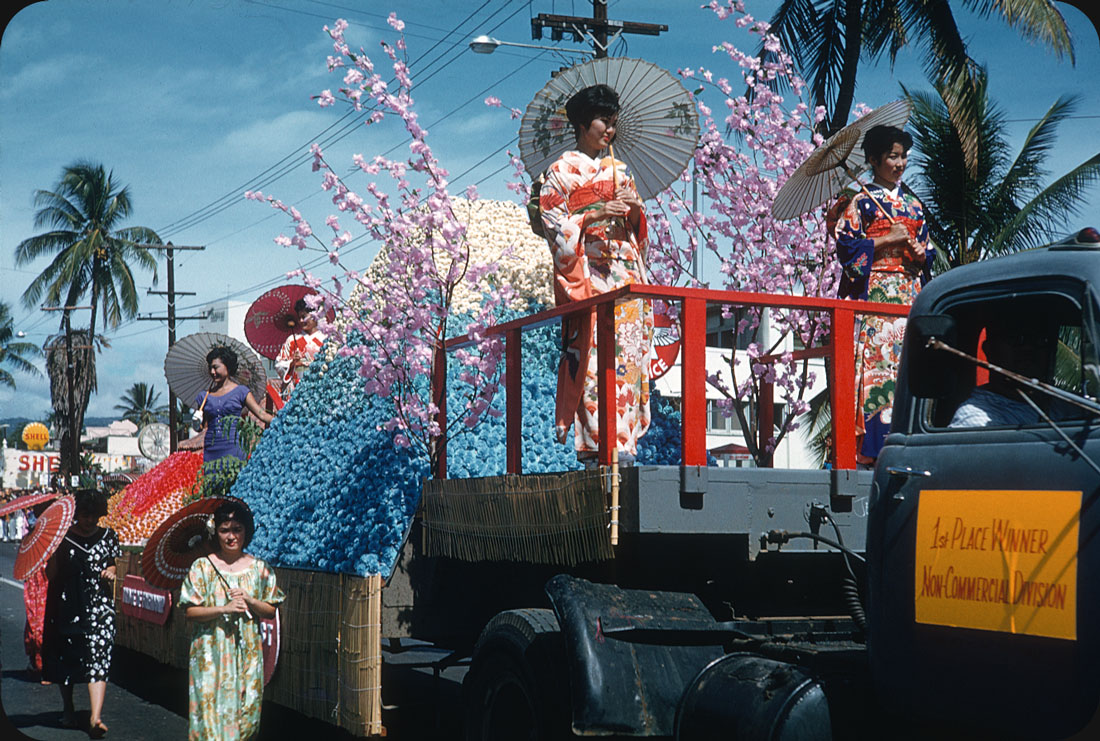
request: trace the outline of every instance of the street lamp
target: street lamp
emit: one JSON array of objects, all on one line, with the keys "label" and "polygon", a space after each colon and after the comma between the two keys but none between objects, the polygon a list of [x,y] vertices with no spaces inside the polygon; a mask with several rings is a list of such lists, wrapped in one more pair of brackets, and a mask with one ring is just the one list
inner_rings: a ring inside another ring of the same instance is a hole
[{"label": "street lamp", "polygon": [[535,45],[502,41],[487,35],[482,35],[473,39],[469,44],[472,51],[481,54],[492,54],[499,46],[507,46],[523,48],[553,51],[557,52],[575,54],[590,57],[594,56],[594,52],[589,50],[578,50],[551,46]]}]

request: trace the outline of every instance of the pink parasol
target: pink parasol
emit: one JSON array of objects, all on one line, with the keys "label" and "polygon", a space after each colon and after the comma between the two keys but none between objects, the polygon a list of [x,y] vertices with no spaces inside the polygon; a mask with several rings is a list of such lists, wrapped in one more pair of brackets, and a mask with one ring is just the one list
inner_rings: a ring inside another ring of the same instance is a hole
[{"label": "pink parasol", "polygon": [[141,567],[142,575],[149,584],[168,590],[174,590],[180,586],[194,561],[213,552],[216,548],[207,528],[208,521],[218,507],[226,501],[232,500],[243,504],[242,500],[228,496],[212,496],[197,500],[179,510],[162,523],[150,537],[142,554]]},{"label": "pink parasol", "polygon": [[15,579],[24,580],[43,567],[60,545],[72,523],[75,512],[75,498],[70,495],[65,495],[49,506],[37,520],[31,532],[19,546],[14,566],[13,573]]},{"label": "pink parasol", "polygon": [[51,501],[60,495],[55,492],[44,492],[40,493],[35,493],[18,497],[0,506],[0,517],[4,516],[21,509],[30,508],[41,503]]},{"label": "pink parasol", "polygon": [[[246,313],[244,324],[246,338],[253,348],[263,356],[275,360],[287,337],[297,332],[298,319],[294,306],[299,299],[316,294],[316,290],[303,285],[284,285],[266,292],[253,302]],[[334,320],[334,313],[330,310],[326,316],[329,321]]]}]

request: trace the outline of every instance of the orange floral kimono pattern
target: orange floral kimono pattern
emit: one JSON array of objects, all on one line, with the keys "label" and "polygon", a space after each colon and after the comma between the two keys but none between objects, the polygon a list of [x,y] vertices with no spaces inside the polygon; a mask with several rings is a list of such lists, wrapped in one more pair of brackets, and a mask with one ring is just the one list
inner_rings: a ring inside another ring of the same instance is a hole
[{"label": "orange floral kimono pattern", "polygon": [[[584,214],[613,198],[614,186],[635,188],[624,164],[609,157],[593,159],[577,150],[564,153],[548,171],[540,195],[540,210],[553,257],[556,305],[582,300],[633,283],[646,283],[645,254],[648,242],[644,211],[636,232],[625,219],[593,221],[584,226]],[[637,442],[650,426],[649,362],[653,343],[653,318],[649,301],[635,300],[618,304],[615,309],[617,386],[616,398],[617,447],[620,453],[635,455]],[[573,316],[563,321],[563,354],[559,364],[555,428],[558,440],[566,442],[572,424],[577,453],[595,453],[599,448],[597,357],[595,338],[595,311],[584,318]]]},{"label": "orange floral kimono pattern", "polygon": [[[246,616],[224,615],[207,622],[193,622],[189,658],[189,741],[217,740],[222,741],[244,741],[255,737],[259,732],[263,679],[263,660],[259,622]],[[215,571],[212,563],[205,557],[194,562],[182,586],[179,603],[181,607],[225,605],[229,603],[228,590]],[[221,572],[232,587],[242,589],[259,600],[278,606],[286,597],[277,585],[274,572],[261,559],[254,559],[247,569],[239,573]]]},{"label": "orange floral kimono pattern", "polygon": [[322,347],[327,335],[317,330],[307,335],[292,334],[285,340],[275,362],[276,369],[281,373],[282,381],[282,388],[279,393],[284,401],[288,400],[293,390],[301,379],[301,373],[293,364],[294,355],[298,355],[303,357],[306,366],[310,365],[314,357]]}]

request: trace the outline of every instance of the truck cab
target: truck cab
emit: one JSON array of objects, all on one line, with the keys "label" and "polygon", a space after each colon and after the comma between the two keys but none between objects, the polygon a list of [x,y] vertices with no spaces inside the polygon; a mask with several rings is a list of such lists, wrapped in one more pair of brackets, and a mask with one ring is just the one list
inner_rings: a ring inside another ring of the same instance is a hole
[{"label": "truck cab", "polygon": [[[1100,546],[1093,538],[1100,527],[1100,418],[1097,341],[1100,336],[1100,235],[1090,228],[1056,245],[953,269],[932,281],[915,301],[910,314],[890,436],[876,466],[871,495],[866,546],[868,569],[868,659],[877,697],[884,706],[903,715],[991,736],[1061,738],[1080,730],[1095,714],[1100,688]],[[983,361],[1017,373],[1031,384],[985,367]]]}]

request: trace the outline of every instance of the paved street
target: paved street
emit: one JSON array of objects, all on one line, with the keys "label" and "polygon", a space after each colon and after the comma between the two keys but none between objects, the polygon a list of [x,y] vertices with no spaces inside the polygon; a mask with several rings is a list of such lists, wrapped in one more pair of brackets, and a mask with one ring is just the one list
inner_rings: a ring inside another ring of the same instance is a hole
[{"label": "paved street", "polygon": [[[27,676],[22,638],[25,619],[21,583],[10,579],[16,547],[14,543],[0,543],[0,702],[0,708],[7,718],[0,717],[0,740],[26,738],[44,741],[77,741],[88,738],[84,730],[63,729],[59,724],[61,699],[57,688],[38,684]],[[104,722],[111,728],[108,738],[130,741],[186,739],[187,732],[186,702],[187,675],[135,653],[116,647],[103,713]],[[444,740],[459,737],[457,693],[464,669],[455,666],[445,671],[440,682],[433,681],[431,662],[441,660],[443,653],[424,646],[385,656],[383,700],[390,709],[383,715],[388,738]],[[266,740],[305,738],[328,741],[346,741],[354,738],[339,728],[304,716],[272,703],[264,703],[260,738]],[[88,713],[88,696],[83,686],[77,686],[74,696],[79,719],[86,725]]]}]

